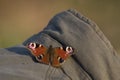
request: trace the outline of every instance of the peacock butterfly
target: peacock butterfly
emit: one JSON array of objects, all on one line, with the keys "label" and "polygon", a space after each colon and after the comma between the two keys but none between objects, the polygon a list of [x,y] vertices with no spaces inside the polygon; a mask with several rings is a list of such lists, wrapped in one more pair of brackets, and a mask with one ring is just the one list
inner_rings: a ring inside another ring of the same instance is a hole
[{"label": "peacock butterfly", "polygon": [[27,48],[31,51],[32,55],[36,58],[37,61],[45,64],[49,64],[54,67],[59,67],[63,64],[61,63],[64,63],[66,59],[72,55],[74,50],[72,49],[74,48],[67,46],[64,50],[63,47],[57,47],[53,48],[51,44],[48,48],[41,44],[36,43],[32,42],[34,43],[29,43],[27,46]]}]

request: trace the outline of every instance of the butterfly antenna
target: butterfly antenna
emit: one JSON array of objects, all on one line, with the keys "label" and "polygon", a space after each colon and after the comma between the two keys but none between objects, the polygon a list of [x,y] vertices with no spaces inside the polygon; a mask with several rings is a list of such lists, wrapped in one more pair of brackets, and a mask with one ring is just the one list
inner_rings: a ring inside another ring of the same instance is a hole
[{"label": "butterfly antenna", "polygon": [[65,71],[61,66],[60,68],[65,75],[71,80],[73,79],[65,72]]}]

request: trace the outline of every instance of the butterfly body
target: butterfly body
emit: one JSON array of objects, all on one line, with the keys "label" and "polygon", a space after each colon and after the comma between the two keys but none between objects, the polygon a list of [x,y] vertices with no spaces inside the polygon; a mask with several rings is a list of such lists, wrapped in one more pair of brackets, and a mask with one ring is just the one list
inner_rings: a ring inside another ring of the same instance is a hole
[{"label": "butterfly body", "polygon": [[45,46],[44,46],[40,44],[36,43],[29,43],[27,46],[27,47],[32,53],[32,54],[36,59],[38,61],[42,63],[50,65],[54,67],[60,67],[65,61],[65,60],[73,54],[73,48],[71,47],[67,47],[64,49],[61,47],[57,47],[53,48],[51,44],[47,49]]}]

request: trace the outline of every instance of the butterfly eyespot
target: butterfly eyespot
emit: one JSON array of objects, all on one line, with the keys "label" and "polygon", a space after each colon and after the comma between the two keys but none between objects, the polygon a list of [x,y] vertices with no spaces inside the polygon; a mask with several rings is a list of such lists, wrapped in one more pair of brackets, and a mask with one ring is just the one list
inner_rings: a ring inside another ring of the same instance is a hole
[{"label": "butterfly eyespot", "polygon": [[63,63],[64,61],[64,59],[60,57],[56,58],[58,59],[59,63]]},{"label": "butterfly eyespot", "polygon": [[42,55],[40,55],[36,57],[38,60],[42,60],[44,56],[45,55],[40,54]]},{"label": "butterfly eyespot", "polygon": [[36,48],[36,44],[34,43],[30,43],[29,46],[29,48],[34,49]]},{"label": "butterfly eyespot", "polygon": [[66,47],[66,52],[68,53],[72,53],[73,52],[73,48],[71,47]]}]

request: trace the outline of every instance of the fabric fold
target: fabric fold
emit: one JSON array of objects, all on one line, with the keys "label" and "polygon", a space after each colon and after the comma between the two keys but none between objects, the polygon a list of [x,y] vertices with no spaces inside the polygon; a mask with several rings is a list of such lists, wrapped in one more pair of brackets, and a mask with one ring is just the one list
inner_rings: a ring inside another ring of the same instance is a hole
[{"label": "fabric fold", "polygon": [[[42,44],[47,47],[50,45],[54,46],[52,47],[64,46],[70,46],[74,48],[74,55],[67,60],[62,66],[62,67],[65,71],[72,79],[73,80],[120,80],[120,58],[119,56],[114,49],[107,38],[106,38],[102,32],[94,22],[87,18],[77,11],[73,9],[70,9],[57,14],[53,17],[45,28],[40,32],[39,33],[32,36],[30,38],[23,42],[22,46],[20,45],[4,49],[0,49],[0,60],[2,60],[6,62],[4,63],[0,62],[0,79],[2,79],[7,80],[6,76],[9,75],[9,79],[10,78],[14,80],[19,77],[19,80],[44,80],[46,76],[47,68],[48,70],[49,65],[47,65],[39,63],[35,63],[30,57],[30,52],[25,47],[28,43],[32,42],[36,42],[40,44]],[[62,80],[69,80],[69,79],[60,69],[56,69],[56,71],[54,75],[52,75],[52,79],[57,80],[58,78],[58,80],[62,78]],[[10,63],[6,65],[7,61],[6,61],[7,57]],[[18,55],[14,58],[13,54]],[[3,54],[7,54],[4,57]],[[11,53],[13,55],[8,55]],[[5,72],[2,71],[6,70],[5,71]],[[8,70],[9,72],[6,71]]]}]

